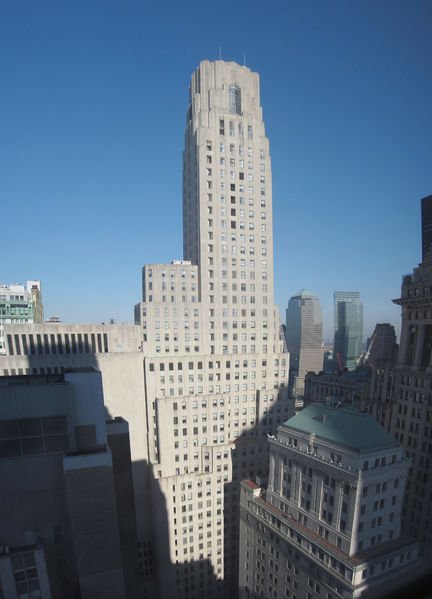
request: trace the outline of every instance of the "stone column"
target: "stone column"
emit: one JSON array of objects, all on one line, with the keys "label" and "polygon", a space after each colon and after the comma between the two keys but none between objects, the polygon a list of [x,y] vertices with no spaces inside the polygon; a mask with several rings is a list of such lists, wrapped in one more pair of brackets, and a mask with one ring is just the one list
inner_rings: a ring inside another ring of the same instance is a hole
[{"label": "stone column", "polygon": [[320,473],[316,473],[313,479],[312,488],[312,496],[311,511],[313,511],[320,516],[321,512],[322,499],[323,491],[323,475]]},{"label": "stone column", "polygon": [[353,531],[353,523],[354,519],[355,507],[357,488],[351,485],[350,483],[349,488],[349,495],[347,498],[348,507],[346,521],[347,519],[347,531],[349,532]]},{"label": "stone column", "polygon": [[275,470],[274,456],[272,452],[270,453],[269,464],[269,479],[268,486],[270,491],[274,491],[273,483],[274,481],[274,468]]},{"label": "stone column", "polygon": [[360,516],[361,505],[363,486],[362,476],[362,472],[360,470],[358,481],[357,488],[352,491],[356,493],[354,500],[354,505],[352,521],[352,530],[350,547],[349,554],[350,556],[356,553],[358,548],[358,527]]},{"label": "stone column", "polygon": [[333,520],[338,530],[340,526],[341,512],[343,499],[343,495],[344,483],[341,481],[337,481],[336,484],[335,502],[334,507],[334,516]]},{"label": "stone column", "polygon": [[400,345],[398,355],[398,364],[402,365],[406,364],[407,358],[408,345],[409,333],[409,326],[410,324],[408,319],[402,318],[402,328],[401,332]]},{"label": "stone column", "polygon": [[423,325],[419,325],[416,338],[416,345],[414,363],[415,366],[420,366],[421,364],[425,334],[425,326]]}]

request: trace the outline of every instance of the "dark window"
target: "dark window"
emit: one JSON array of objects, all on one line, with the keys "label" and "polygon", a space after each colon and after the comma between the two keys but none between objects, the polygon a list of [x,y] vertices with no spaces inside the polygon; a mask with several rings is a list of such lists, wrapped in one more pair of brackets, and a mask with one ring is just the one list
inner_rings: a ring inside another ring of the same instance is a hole
[{"label": "dark window", "polygon": [[229,88],[229,108],[231,113],[241,115],[241,92],[240,88],[236,85],[231,85]]}]

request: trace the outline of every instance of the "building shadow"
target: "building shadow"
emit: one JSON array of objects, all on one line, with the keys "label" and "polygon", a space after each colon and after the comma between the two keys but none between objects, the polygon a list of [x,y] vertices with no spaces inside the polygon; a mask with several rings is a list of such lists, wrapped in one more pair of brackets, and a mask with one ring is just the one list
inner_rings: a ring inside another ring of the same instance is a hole
[{"label": "building shadow", "polygon": [[[207,557],[192,559],[178,551],[178,560],[168,540],[172,539],[183,552],[183,523],[178,516],[176,525],[170,518],[165,501],[166,487],[162,491],[161,482],[155,475],[154,467],[146,458],[130,460],[131,451],[119,433],[108,436],[108,443],[113,457],[114,481],[118,510],[117,518],[128,597],[140,596],[144,599],[177,599],[227,597],[234,599],[238,596],[239,565],[238,561],[239,539],[240,483],[243,479],[252,479],[261,485],[266,483],[268,470],[268,446],[267,436],[275,433],[277,427],[294,415],[294,400],[288,401],[288,388],[284,387],[255,391],[256,406],[268,405],[265,414],[231,442],[229,460],[232,480],[224,483],[222,500],[223,536],[219,537],[207,537],[208,530],[190,532],[187,521],[187,537],[194,536],[193,545],[200,543],[200,534],[212,554],[212,560]],[[27,364],[22,363],[21,373],[44,373],[50,376],[60,375],[69,368],[93,368],[103,373],[102,384],[105,377],[112,377],[106,355],[87,353],[46,355],[30,354],[26,356]],[[125,401],[122,405],[122,385],[127,386],[127,375],[123,372],[118,387],[119,400],[114,407],[105,403],[105,418],[108,428],[115,430],[128,422],[132,445],[138,433],[147,436],[147,424],[144,419],[138,425],[130,414],[126,414]],[[265,405],[264,394],[271,392],[274,399]],[[144,357],[141,353],[141,374],[143,378]],[[135,584],[139,589],[138,595],[134,594]],[[146,401],[143,394],[142,405]],[[168,435],[173,431],[163,431]]]}]

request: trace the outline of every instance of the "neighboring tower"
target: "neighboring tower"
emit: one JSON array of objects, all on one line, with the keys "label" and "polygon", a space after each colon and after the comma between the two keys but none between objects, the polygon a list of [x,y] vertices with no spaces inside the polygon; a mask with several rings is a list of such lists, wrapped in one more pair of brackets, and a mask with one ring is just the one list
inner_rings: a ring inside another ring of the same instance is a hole
[{"label": "neighboring tower", "polygon": [[290,298],[286,314],[286,335],[287,349],[290,354],[290,377],[289,386],[295,396],[303,395],[305,375],[309,372],[320,372],[323,368],[323,357],[322,338],[323,330],[321,306],[318,297],[306,289],[303,289]]},{"label": "neighboring tower", "polygon": [[0,355],[6,354],[4,331],[4,324],[39,323],[43,323],[43,310],[40,281],[34,280],[27,281],[26,285],[18,284],[0,284]]},{"label": "neighboring tower", "polygon": [[421,205],[422,235],[422,263],[428,262],[432,260],[432,195],[422,198]]},{"label": "neighboring tower", "polygon": [[293,413],[293,402],[288,400],[287,383],[289,364],[274,303],[273,270],[271,162],[260,103],[258,75],[235,63],[203,61],[192,76],[183,155],[183,238],[184,260],[143,266],[143,301],[136,306],[135,319],[142,326],[149,432],[149,457],[154,478],[153,484],[156,558],[161,596],[173,598],[236,597],[238,590],[238,510],[240,480],[246,476],[262,476],[266,473],[267,451],[266,435]]},{"label": "neighboring tower", "polygon": [[334,325],[335,329],[334,344],[334,358],[339,367],[343,369],[354,370],[362,351],[363,319],[363,305],[361,301],[359,292],[354,292],[334,291]]},{"label": "neighboring tower", "polygon": [[265,491],[249,480],[242,483],[240,514],[240,598],[265,597],[299,597],[305,598],[332,597],[357,598],[366,590],[390,591],[406,575],[412,573],[416,564],[418,547],[414,541],[400,534],[400,512],[409,465],[402,448],[371,416],[350,406],[334,408],[323,404],[312,404],[278,428],[277,437],[270,437],[269,483]]},{"label": "neighboring tower", "polygon": [[400,344],[397,364],[394,370],[394,390],[392,398],[392,406],[391,431],[399,441],[413,461],[407,488],[407,493],[403,515],[403,523],[407,531],[419,540],[425,552],[430,552],[432,545],[432,514],[431,510],[432,488],[432,478],[430,474],[432,455],[432,245],[432,195],[422,199],[422,263],[409,275],[405,275],[402,282],[401,297],[392,301],[402,307],[402,318]]}]

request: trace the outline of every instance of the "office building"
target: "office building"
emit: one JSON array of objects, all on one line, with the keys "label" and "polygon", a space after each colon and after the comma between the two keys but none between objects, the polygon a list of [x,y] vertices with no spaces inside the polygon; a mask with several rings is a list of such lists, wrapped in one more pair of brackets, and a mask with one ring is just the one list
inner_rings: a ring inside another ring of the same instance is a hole
[{"label": "office building", "polygon": [[339,402],[343,403],[350,404],[360,409],[364,409],[368,403],[370,393],[371,375],[367,370],[347,372],[340,373],[308,373],[305,378],[304,405],[317,402],[329,402],[333,405],[337,405]]},{"label": "office building", "polygon": [[403,515],[403,523],[406,530],[420,541],[422,552],[429,552],[432,545],[432,480],[430,474],[432,455],[432,273],[430,225],[432,221],[432,195],[422,199],[422,261],[412,274],[405,275],[402,282],[401,297],[392,301],[401,306],[402,318],[400,344],[397,363],[392,373],[393,394],[391,400],[391,422],[390,429],[412,460],[412,466],[408,483]]},{"label": "office building", "polygon": [[365,591],[389,592],[411,573],[417,564],[418,544],[401,534],[401,507],[409,465],[402,448],[371,416],[350,406],[331,407],[324,404],[312,404],[278,428],[277,436],[270,437],[270,469],[267,489],[261,488],[252,481],[243,481],[241,495],[240,550],[240,597],[304,598],[311,599],[361,596]]},{"label": "office building", "polygon": [[143,301],[134,308],[137,326],[115,325],[71,325],[48,323],[41,325],[6,325],[6,356],[0,360],[0,374],[61,373],[66,366],[94,366],[101,371],[105,405],[110,417],[122,416],[129,424],[142,589],[143,596],[169,598],[236,597],[238,593],[238,519],[240,480],[267,473],[267,435],[295,412],[287,393],[289,360],[282,339],[273,293],[273,258],[270,154],[260,107],[258,75],[234,63],[203,61],[192,77],[185,141],[183,191],[184,259],[167,264],[146,265],[143,269]]},{"label": "office building", "polygon": [[286,337],[287,349],[290,355],[290,372],[289,387],[295,396],[302,396],[304,392],[305,375],[309,372],[319,373],[323,368],[323,351],[322,342],[323,330],[321,306],[318,297],[306,289],[303,289],[290,298],[286,314]]},{"label": "office building", "polygon": [[60,375],[67,369],[93,368],[101,372],[102,380],[104,407],[107,419],[121,417],[128,421],[132,464],[134,498],[136,509],[136,525],[137,543],[134,557],[138,557],[141,586],[141,596],[151,598],[157,596],[154,562],[153,533],[153,524],[151,506],[151,475],[148,455],[147,432],[147,412],[143,369],[142,336],[140,327],[133,325],[85,325],[52,323],[36,324],[5,325],[6,355],[0,357],[0,377],[38,374],[43,375]]},{"label": "office building", "polygon": [[260,103],[258,74],[232,62],[203,61],[192,75],[187,115],[183,161],[183,260],[165,264],[146,265],[143,270],[143,301],[136,307],[135,318],[142,328],[149,431],[149,455],[154,477],[154,517],[160,531],[157,548],[161,597],[236,597],[238,590],[238,508],[240,480],[250,474],[254,477],[266,473],[267,447],[265,435],[286,419],[294,409],[286,394],[289,365],[274,303],[273,272],[271,162]]},{"label": "office building", "polygon": [[102,596],[114,599],[138,596],[138,561],[136,551],[136,528],[128,424],[123,418],[108,419],[105,411],[100,373],[90,368],[72,370],[63,374],[4,376],[0,378],[0,509],[2,516],[0,536],[0,582],[1,596],[10,599],[22,597],[63,598],[90,598]]},{"label": "office building", "polygon": [[362,352],[363,318],[363,306],[361,301],[359,292],[354,292],[334,291],[334,325],[335,329],[334,344],[334,358],[340,371],[344,369],[354,370]]},{"label": "office building", "polygon": [[29,323],[39,323],[43,322],[43,308],[41,292],[41,285],[40,281],[27,281],[26,285],[18,284],[0,284],[0,355],[5,354],[4,324]]}]

